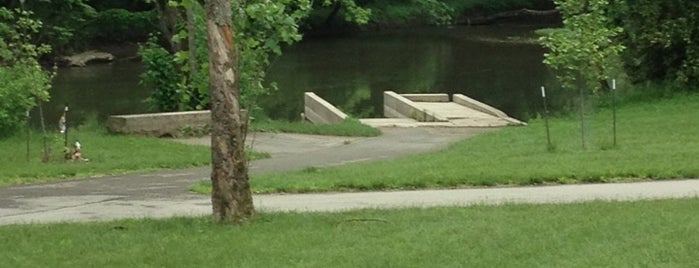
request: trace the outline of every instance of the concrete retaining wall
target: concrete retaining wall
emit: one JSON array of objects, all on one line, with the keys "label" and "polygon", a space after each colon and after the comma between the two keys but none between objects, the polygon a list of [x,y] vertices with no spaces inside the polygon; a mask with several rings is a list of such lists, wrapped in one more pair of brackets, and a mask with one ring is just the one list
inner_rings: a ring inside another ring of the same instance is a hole
[{"label": "concrete retaining wall", "polygon": [[418,107],[409,99],[392,91],[385,91],[383,95],[384,99],[383,100],[384,116],[388,118],[411,118],[421,122],[444,122],[449,121],[445,118],[441,118],[422,110]]},{"label": "concrete retaining wall", "polygon": [[402,96],[414,102],[450,102],[448,94],[442,93],[434,93],[432,94],[399,94]]},{"label": "concrete retaining wall", "polygon": [[161,137],[164,136],[177,136],[184,128],[199,129],[203,129],[210,125],[211,119],[210,111],[194,111],[182,112],[160,113],[125,115],[116,115],[108,117],[107,126],[110,133],[130,134]]},{"label": "concrete retaining wall", "polygon": [[510,117],[506,114],[500,110],[491,106],[468,97],[462,94],[453,94],[453,100],[454,102],[461,105],[481,112],[495,116],[502,119],[506,121],[511,125],[526,125],[526,123]]},{"label": "concrete retaining wall", "polygon": [[318,96],[312,92],[306,92],[304,95],[304,117],[311,122],[316,123],[332,124],[336,123],[340,123],[344,121],[348,116],[334,106]]},{"label": "concrete retaining wall", "polygon": [[498,109],[476,100],[468,97],[462,94],[453,94],[453,101],[456,103],[469,108],[488,114],[501,118],[510,118],[506,114]]}]

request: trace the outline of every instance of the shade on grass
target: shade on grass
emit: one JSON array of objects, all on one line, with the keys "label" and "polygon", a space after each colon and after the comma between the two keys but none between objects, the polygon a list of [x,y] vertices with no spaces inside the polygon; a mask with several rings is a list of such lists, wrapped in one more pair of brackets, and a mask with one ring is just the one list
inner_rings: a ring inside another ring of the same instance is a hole
[{"label": "shade on grass", "polygon": [[0,258],[5,267],[645,267],[698,267],[696,253],[699,248],[699,199],[678,200],[627,202],[597,202],[567,205],[517,205],[452,208],[385,210],[367,210],[338,213],[292,213],[258,214],[254,222],[239,226],[212,224],[208,218],[184,218],[161,220],[127,220],[103,223],[0,226]]}]

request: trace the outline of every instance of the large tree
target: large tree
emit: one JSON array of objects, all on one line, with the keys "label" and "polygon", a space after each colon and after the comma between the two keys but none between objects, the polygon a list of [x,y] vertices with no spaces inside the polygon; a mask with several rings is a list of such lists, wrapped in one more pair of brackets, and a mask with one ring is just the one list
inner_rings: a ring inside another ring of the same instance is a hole
[{"label": "large tree", "polygon": [[241,111],[238,55],[235,42],[235,32],[232,23],[231,0],[206,0],[208,46],[210,71],[209,77],[212,124],[211,136],[212,142],[212,170],[211,179],[213,187],[212,195],[213,217],[214,221],[223,222],[240,223],[253,216],[254,209],[250,187],[246,161],[244,155],[244,142],[246,133],[247,117],[242,115]]}]

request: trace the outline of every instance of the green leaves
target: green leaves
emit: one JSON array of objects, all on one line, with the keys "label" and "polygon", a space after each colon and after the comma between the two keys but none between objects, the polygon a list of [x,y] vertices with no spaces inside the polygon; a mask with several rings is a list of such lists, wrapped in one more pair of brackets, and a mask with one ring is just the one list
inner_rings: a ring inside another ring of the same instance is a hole
[{"label": "green leaves", "polygon": [[[308,16],[312,8],[312,2],[308,0],[250,0],[246,1],[232,1],[233,21],[236,36],[235,40],[240,57],[239,61],[240,81],[243,104],[248,108],[253,108],[256,98],[276,89],[275,83],[265,83],[266,71],[270,63],[270,57],[281,55],[283,46],[299,41],[303,38],[299,30],[299,23]],[[142,75],[142,81],[156,89],[150,100],[158,110],[188,110],[208,107],[208,65],[202,64],[200,70],[192,70],[186,63],[192,56],[185,51],[177,51],[170,55],[153,41],[141,51],[147,71]],[[195,27],[196,47],[196,53],[198,62],[207,62],[205,31],[204,12],[197,1],[188,0],[170,1],[176,7],[192,7],[197,18]],[[370,10],[360,7],[352,0],[324,0],[323,5],[340,4],[346,9],[346,19],[360,24],[367,23],[371,14]],[[190,36],[185,27],[179,27],[179,33],[173,36],[175,43],[183,43]]]},{"label": "green leaves", "polygon": [[41,22],[31,19],[32,12],[17,10],[12,11],[0,6],[0,136],[6,136],[18,130],[25,121],[27,111],[36,105],[36,101],[48,101],[51,75],[43,70],[37,61],[40,56],[49,52],[51,48],[45,45],[38,45],[31,42],[32,38],[41,29]]},{"label": "green leaves", "polygon": [[[615,61],[620,53],[624,50],[624,46],[614,41],[617,36],[623,32],[622,28],[612,26],[606,15],[606,11],[609,6],[608,0],[592,0],[584,1],[562,0],[554,0],[564,17],[564,28],[552,31],[540,38],[540,42],[550,51],[545,54],[544,63],[557,71],[557,76],[564,88],[574,88],[579,77],[585,80],[588,85],[599,85],[598,81],[603,81],[609,79]],[[594,92],[600,91],[599,86],[595,86],[590,89]]]},{"label": "green leaves", "polygon": [[682,87],[694,87],[699,80],[699,1],[689,0],[658,1],[650,0],[624,0],[619,2],[616,7],[610,15],[624,27],[625,33],[621,36],[623,41],[629,49],[624,53],[624,59],[631,78],[638,82],[649,80],[673,80]]},{"label": "green leaves", "polygon": [[157,38],[151,37],[148,42],[143,45],[139,48],[139,53],[145,66],[145,71],[141,75],[141,82],[145,85],[153,88],[153,94],[147,99],[147,103],[154,109],[160,111],[172,111],[191,110],[188,105],[191,98],[190,93],[186,86],[181,82],[184,78],[182,71],[176,65],[176,59],[166,50],[157,44]]}]

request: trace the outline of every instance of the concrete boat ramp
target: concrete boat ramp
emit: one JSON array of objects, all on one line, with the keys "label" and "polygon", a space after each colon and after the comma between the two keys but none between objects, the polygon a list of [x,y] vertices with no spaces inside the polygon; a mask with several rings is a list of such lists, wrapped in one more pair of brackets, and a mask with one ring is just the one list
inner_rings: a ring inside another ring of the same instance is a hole
[{"label": "concrete boat ramp", "polygon": [[[470,128],[479,127],[483,128],[513,125],[525,125],[525,123],[510,117],[502,111],[461,94],[455,94],[451,97],[446,94],[398,94],[392,91],[384,91],[383,99],[384,118],[369,118],[359,119],[361,123],[374,127],[457,127]],[[204,111],[196,111],[110,116],[107,122],[107,129],[113,133],[131,134],[162,137],[176,137],[188,132],[196,132],[205,133],[210,125],[211,116],[209,110]],[[336,107],[312,92],[305,92],[304,97],[304,107],[303,119],[314,123],[331,124],[343,122],[348,116]]]},{"label": "concrete boat ramp", "polygon": [[[461,94],[455,94],[451,97],[447,94],[398,94],[392,91],[385,91],[383,95],[384,118],[370,118],[358,119],[364,124],[374,127],[499,127],[511,125],[525,125],[525,123],[510,117],[500,110]],[[308,120],[315,123],[338,123],[346,119],[347,115],[312,92],[306,92],[304,98],[305,107],[303,116]]]}]

